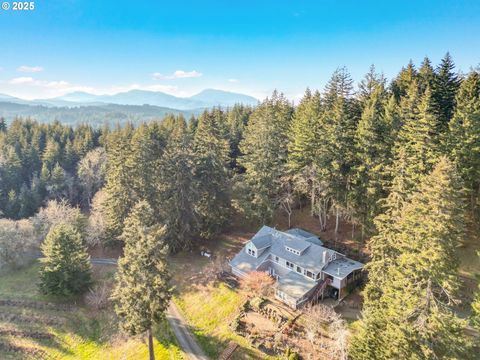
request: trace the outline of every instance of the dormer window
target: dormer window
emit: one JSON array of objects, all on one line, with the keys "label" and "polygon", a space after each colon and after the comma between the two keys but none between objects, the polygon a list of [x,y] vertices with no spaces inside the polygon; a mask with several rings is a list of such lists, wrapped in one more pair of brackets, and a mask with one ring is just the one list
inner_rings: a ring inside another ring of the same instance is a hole
[{"label": "dormer window", "polygon": [[300,251],[296,250],[286,246],[286,248],[285,246],[286,250],[290,252],[295,254],[296,255],[300,255]]},{"label": "dormer window", "polygon": [[256,255],[256,254],[255,250],[253,250],[249,248],[247,250],[248,254],[255,257]]}]

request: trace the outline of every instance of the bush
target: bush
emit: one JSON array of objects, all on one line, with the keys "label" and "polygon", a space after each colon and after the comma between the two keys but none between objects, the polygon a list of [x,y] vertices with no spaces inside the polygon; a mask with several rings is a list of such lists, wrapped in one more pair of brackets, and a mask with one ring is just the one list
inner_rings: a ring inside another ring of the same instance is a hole
[{"label": "bush", "polygon": [[105,280],[103,282],[94,286],[93,289],[89,289],[89,291],[85,297],[85,301],[88,306],[96,310],[98,310],[106,308],[108,304],[111,291],[111,287]]}]

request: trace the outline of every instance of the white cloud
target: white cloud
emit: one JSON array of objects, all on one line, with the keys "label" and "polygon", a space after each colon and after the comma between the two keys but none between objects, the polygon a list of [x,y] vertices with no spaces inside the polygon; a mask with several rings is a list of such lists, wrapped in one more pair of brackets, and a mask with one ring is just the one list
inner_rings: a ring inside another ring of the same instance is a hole
[{"label": "white cloud", "polygon": [[28,73],[36,73],[41,72],[45,69],[43,67],[39,66],[26,66],[24,65],[17,68],[18,73],[19,72]]},{"label": "white cloud", "polygon": [[158,91],[177,96],[188,96],[192,94],[186,92],[173,85],[159,84],[139,84],[137,83],[95,87],[78,84],[73,84],[64,80],[46,80],[36,79],[32,77],[18,77],[5,81],[0,80],[0,93],[4,92],[25,99],[44,99],[61,96],[71,92],[79,91],[86,92],[98,95],[110,95],[122,92],[126,92],[137,89],[139,90]]},{"label": "white cloud", "polygon": [[233,83],[237,83],[240,81],[238,79],[232,78],[227,80],[229,81],[227,82]]},{"label": "white cloud", "polygon": [[35,82],[35,80],[31,77],[18,77],[10,80],[9,83],[13,85],[22,84],[34,84]]},{"label": "white cloud", "polygon": [[188,78],[192,78],[201,77],[203,74],[194,70],[190,71],[176,70],[173,74],[169,75],[164,75],[160,73],[156,72],[152,74],[152,78],[155,80],[176,79]]}]

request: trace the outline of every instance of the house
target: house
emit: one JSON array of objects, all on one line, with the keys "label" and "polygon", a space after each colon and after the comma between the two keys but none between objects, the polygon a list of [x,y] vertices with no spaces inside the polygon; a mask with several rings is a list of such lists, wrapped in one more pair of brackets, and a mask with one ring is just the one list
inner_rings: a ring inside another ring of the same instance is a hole
[{"label": "house", "polygon": [[342,254],[323,246],[323,242],[315,235],[301,229],[292,229],[285,231],[280,231],[264,225],[234,258],[229,263],[234,275],[241,277],[253,271],[266,271],[277,280],[275,286],[275,297],[293,308],[300,307],[309,301],[317,301],[327,296],[340,300],[347,295],[346,285],[353,284],[361,277],[362,263],[350,259]]}]

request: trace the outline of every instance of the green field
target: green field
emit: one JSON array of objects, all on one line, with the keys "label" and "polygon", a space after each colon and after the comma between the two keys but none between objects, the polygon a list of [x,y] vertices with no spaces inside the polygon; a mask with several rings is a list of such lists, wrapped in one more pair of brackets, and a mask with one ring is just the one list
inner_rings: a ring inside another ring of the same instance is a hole
[{"label": "green field", "polygon": [[[0,300],[15,300],[9,303],[4,301],[0,307],[0,359],[105,359],[148,359],[148,349],[144,338],[130,338],[119,332],[116,317],[111,309],[100,311],[93,311],[81,303],[80,299],[61,300],[40,295],[37,290],[38,274],[38,263],[25,268],[0,275]],[[183,359],[175,339],[167,324],[161,324],[154,329],[156,359]],[[95,268],[95,278],[100,279],[111,278],[113,272],[107,267]],[[46,301],[50,304],[48,309],[41,308]],[[71,305],[71,309],[64,308],[65,304]]]}]

